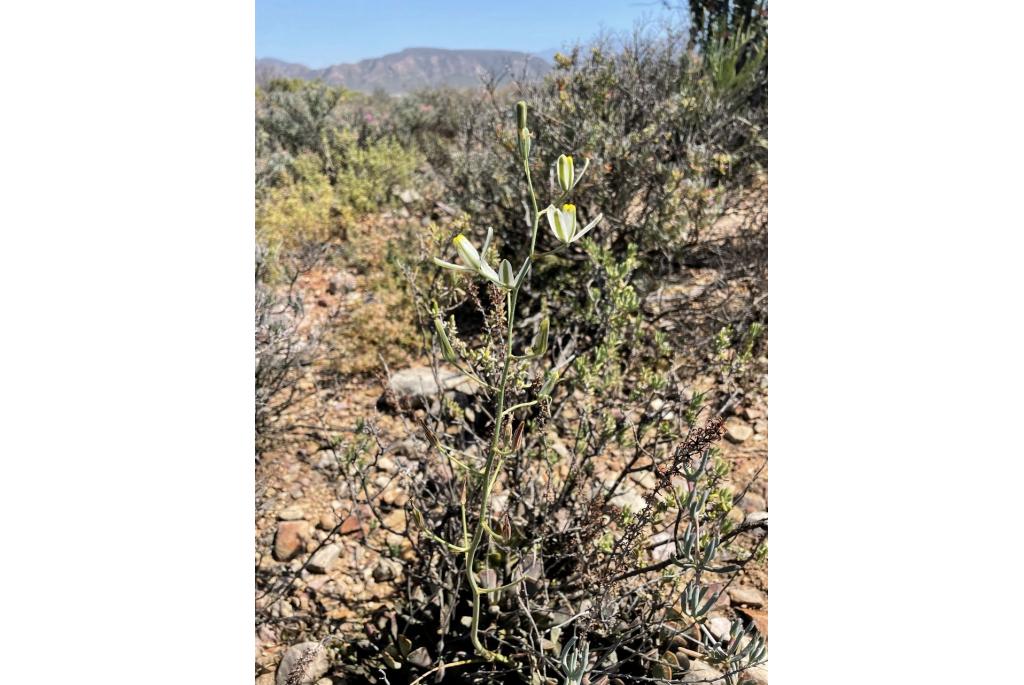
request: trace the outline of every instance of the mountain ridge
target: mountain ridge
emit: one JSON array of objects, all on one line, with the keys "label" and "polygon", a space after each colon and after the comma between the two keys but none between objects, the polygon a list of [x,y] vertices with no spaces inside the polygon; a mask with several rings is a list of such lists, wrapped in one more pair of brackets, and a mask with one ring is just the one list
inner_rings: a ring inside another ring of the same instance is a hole
[{"label": "mountain ridge", "polygon": [[402,94],[421,88],[445,86],[460,88],[479,86],[487,75],[524,77],[528,80],[538,80],[552,68],[548,61],[534,54],[511,50],[463,49],[448,49],[424,47],[411,47],[398,52],[350,63],[341,63],[318,69],[274,58],[260,58],[256,60],[256,80],[258,85],[264,85],[274,78],[299,78],[366,92],[382,90],[391,94]]}]

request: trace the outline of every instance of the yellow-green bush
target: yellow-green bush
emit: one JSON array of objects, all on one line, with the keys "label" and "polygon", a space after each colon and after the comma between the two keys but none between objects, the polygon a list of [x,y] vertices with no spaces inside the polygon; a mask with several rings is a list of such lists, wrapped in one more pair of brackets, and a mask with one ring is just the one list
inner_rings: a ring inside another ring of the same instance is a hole
[{"label": "yellow-green bush", "polygon": [[308,242],[323,242],[336,235],[340,226],[332,211],[335,204],[335,193],[326,175],[321,171],[319,159],[311,154],[305,154],[293,161],[291,174],[284,174],[279,184],[268,189],[261,201],[257,202],[256,222],[257,240],[273,252],[295,249]]},{"label": "yellow-green bush", "polygon": [[405,149],[393,140],[385,139],[360,147],[352,133],[342,137],[337,163],[338,168],[335,183],[336,199],[343,221],[349,224],[360,217],[387,207],[395,200],[393,190],[413,187],[413,178],[417,167],[422,161],[417,153]]}]

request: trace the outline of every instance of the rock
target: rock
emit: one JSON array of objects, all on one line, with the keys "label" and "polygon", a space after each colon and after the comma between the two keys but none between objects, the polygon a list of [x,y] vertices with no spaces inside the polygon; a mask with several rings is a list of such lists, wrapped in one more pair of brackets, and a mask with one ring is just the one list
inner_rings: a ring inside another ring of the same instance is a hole
[{"label": "rock", "polygon": [[347,293],[356,289],[357,283],[355,276],[347,272],[343,272],[333,276],[330,280],[326,291],[333,296],[339,293]]},{"label": "rock", "polygon": [[717,616],[709,618],[706,625],[712,634],[720,641],[729,636],[732,626],[732,621],[723,616]]},{"label": "rock", "polygon": [[299,505],[294,505],[286,508],[279,512],[277,518],[282,521],[291,521],[302,520],[304,517],[304,511]]},{"label": "rock", "polygon": [[322,678],[316,682],[316,685],[333,685],[333,681],[329,678]]},{"label": "rock", "polygon": [[635,514],[643,510],[646,504],[642,495],[637,491],[627,487],[609,501],[610,504],[621,509],[628,509],[631,513]]},{"label": "rock", "polygon": [[274,685],[275,681],[274,673],[264,673],[257,678],[254,685]]},{"label": "rock", "polygon": [[751,526],[762,524],[766,527],[768,518],[768,511],[756,511],[758,512],[753,512],[747,515],[744,521],[744,525]]},{"label": "rock", "polygon": [[406,658],[407,662],[421,668],[429,668],[432,664],[432,660],[426,648],[421,646],[409,652]]},{"label": "rock", "polygon": [[760,408],[748,407],[739,412],[743,417],[751,421],[765,417],[764,416],[764,412]]},{"label": "rock", "polygon": [[[421,405],[423,398],[439,395],[440,390],[432,369],[426,366],[421,366],[404,369],[393,374],[389,381],[391,389],[399,400],[408,400],[415,404],[417,400]],[[441,368],[438,372],[438,379],[445,390],[457,390],[471,395],[474,389],[473,382],[457,370]]]},{"label": "rock", "polygon": [[730,586],[728,590],[729,596],[733,603],[738,604],[746,605],[757,608],[765,606],[766,600],[764,596],[758,589],[748,586]]},{"label": "rock", "polygon": [[324,513],[319,517],[318,526],[321,530],[330,531],[337,524],[335,517],[330,513]]},{"label": "rock", "polygon": [[398,195],[399,199],[405,204],[409,204],[422,199],[422,195],[414,189],[406,189],[399,192]]},{"label": "rock", "polygon": [[330,666],[326,651],[318,642],[304,642],[289,647],[285,652],[278,667],[276,675],[276,685],[286,685],[293,670],[299,670],[301,674],[296,682],[299,685],[312,685],[327,673]]},{"label": "rock", "polygon": [[741,684],[746,683],[753,685],[768,685],[768,671],[766,666],[760,665],[746,670],[739,674],[739,680]]},{"label": "rock", "polygon": [[397,487],[393,486],[384,490],[381,495],[381,501],[387,505],[397,507],[402,507],[407,503],[409,498],[405,491]]},{"label": "rock", "polygon": [[356,539],[360,539],[364,537],[364,534],[360,520],[355,514],[350,514],[342,523],[339,530],[339,534],[344,536],[351,535]]},{"label": "rock", "polygon": [[651,471],[647,470],[630,474],[629,478],[639,485],[645,490],[653,490],[657,485],[657,476]]},{"label": "rock", "polygon": [[749,513],[766,510],[767,506],[766,500],[759,494],[752,492],[747,492],[739,503],[745,513]]},{"label": "rock", "polygon": [[377,582],[382,582],[394,579],[400,570],[400,566],[395,561],[388,559],[382,559],[378,564],[373,571],[373,579]]},{"label": "rock", "polygon": [[685,683],[713,682],[718,683],[724,683],[724,675],[719,671],[706,663],[701,661],[693,660],[690,664],[690,669],[684,674],[678,682]]},{"label": "rock", "polygon": [[737,613],[751,621],[758,632],[766,639],[768,638],[768,614],[767,610],[741,606],[737,606],[735,609]]},{"label": "rock", "polygon": [[340,555],[341,551],[340,545],[336,544],[331,544],[323,547],[314,554],[307,565],[307,567],[311,572],[323,574],[327,572]]},{"label": "rock", "polygon": [[754,433],[753,429],[743,420],[736,417],[732,417],[725,422],[726,438],[733,443],[741,443],[749,439]]},{"label": "rock", "polygon": [[278,524],[274,542],[274,557],[280,561],[287,561],[292,559],[304,549],[304,539],[308,536],[308,524],[304,521],[284,521]]}]

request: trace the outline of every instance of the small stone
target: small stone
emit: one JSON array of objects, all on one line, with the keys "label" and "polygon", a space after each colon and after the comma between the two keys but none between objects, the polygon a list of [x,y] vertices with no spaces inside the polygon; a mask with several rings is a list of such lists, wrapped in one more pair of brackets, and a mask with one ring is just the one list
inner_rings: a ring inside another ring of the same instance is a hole
[{"label": "small stone", "polygon": [[764,596],[758,589],[748,586],[730,586],[728,590],[729,596],[733,603],[738,604],[751,606],[757,608],[765,606],[766,600]]},{"label": "small stone", "polygon": [[336,524],[336,518],[330,513],[324,513],[319,517],[318,526],[321,530],[330,531]]},{"label": "small stone", "polygon": [[733,443],[741,443],[752,437],[754,431],[746,422],[736,417],[732,417],[725,422],[726,438]]},{"label": "small stone", "polygon": [[609,501],[610,504],[621,509],[628,509],[631,513],[636,514],[643,510],[646,505],[644,498],[640,493],[632,489],[626,488]]},{"label": "small stone", "polygon": [[719,671],[706,663],[701,661],[693,660],[690,664],[690,669],[684,674],[679,682],[684,683],[714,682],[717,683],[723,682],[724,675]]},{"label": "small stone", "polygon": [[358,517],[354,514],[347,517],[342,523],[339,530],[339,534],[343,536],[351,535],[357,539],[361,539],[364,535],[361,523]]},{"label": "small stone", "polygon": [[276,679],[276,685],[284,685],[288,682],[289,676],[299,663],[306,660],[308,651],[312,651],[311,657],[304,667],[301,667],[301,674],[297,681],[298,685],[312,685],[325,675],[330,666],[326,650],[317,642],[304,642],[289,647],[282,658],[277,670]]},{"label": "small stone", "polygon": [[757,512],[753,512],[747,515],[744,521],[744,525],[749,526],[753,526],[762,524],[767,525],[768,515],[768,511],[759,511]]},{"label": "small stone", "polygon": [[458,390],[467,394],[472,394],[475,389],[471,380],[460,372],[453,369],[439,369],[437,381],[431,367],[421,366],[401,370],[393,374],[389,381],[390,387],[398,399],[417,399],[421,401],[425,397],[430,397],[440,394],[438,379],[445,390]]},{"label": "small stone", "polygon": [[422,199],[422,195],[414,189],[406,189],[398,192],[398,197],[403,203],[408,204]]},{"label": "small stone", "polygon": [[346,272],[342,272],[332,277],[327,288],[327,292],[332,295],[340,293],[347,293],[356,289],[357,283],[355,276]]},{"label": "small stone", "polygon": [[286,508],[279,512],[277,518],[282,521],[291,521],[302,520],[304,517],[304,511],[299,505],[294,505]]},{"label": "small stone", "polygon": [[426,648],[421,646],[409,652],[406,658],[406,661],[421,668],[429,668],[432,664],[432,660]]},{"label": "small stone", "polygon": [[739,676],[741,685],[745,683],[753,685],[768,685],[768,671],[766,666],[760,665],[743,671]]},{"label": "small stone", "polygon": [[274,542],[274,557],[280,561],[287,561],[292,559],[301,552],[304,546],[304,540],[308,535],[308,524],[304,521],[284,521],[278,524]]},{"label": "small stone", "polygon": [[745,513],[749,513],[753,512],[766,510],[767,506],[766,500],[759,494],[752,492],[747,492],[739,503]]},{"label": "small stone", "polygon": [[316,682],[316,685],[333,685],[333,681],[329,678],[322,678]]},{"label": "small stone", "polygon": [[257,678],[254,685],[274,685],[275,681],[274,673],[264,673]]},{"label": "small stone", "polygon": [[311,572],[325,574],[338,558],[341,552],[341,547],[337,544],[331,544],[323,547],[314,554],[307,565],[307,567]]},{"label": "small stone", "polygon": [[323,575],[316,576],[311,576],[306,583],[306,586],[313,591],[318,592],[324,588],[331,581],[330,577]]},{"label": "small stone", "polygon": [[720,640],[722,640],[729,636],[732,626],[732,621],[723,616],[717,616],[710,618],[707,622],[707,626],[713,635]]},{"label": "small stone", "polygon": [[383,559],[375,568],[373,572],[373,579],[378,582],[382,582],[394,579],[397,574],[396,564],[393,560]]}]

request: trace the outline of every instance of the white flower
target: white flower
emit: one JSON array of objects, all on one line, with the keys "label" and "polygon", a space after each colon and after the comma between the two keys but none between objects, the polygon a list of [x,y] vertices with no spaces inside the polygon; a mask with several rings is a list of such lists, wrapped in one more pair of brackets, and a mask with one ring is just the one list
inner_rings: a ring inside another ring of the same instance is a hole
[{"label": "white flower", "polygon": [[515,275],[511,263],[507,260],[502,260],[497,271],[489,265],[485,258],[480,252],[486,252],[493,236],[493,231],[488,228],[488,233],[481,251],[477,250],[473,244],[461,233],[452,240],[463,264],[453,264],[434,257],[434,262],[443,268],[460,272],[477,273],[501,288],[508,290],[518,286],[527,271],[528,262],[524,264],[519,273]]},{"label": "white flower", "polygon": [[549,224],[556,238],[563,243],[570,244],[580,239],[595,226],[603,217],[602,213],[582,229],[577,232],[576,206],[572,204],[566,204],[560,209],[550,205],[546,211]]}]

